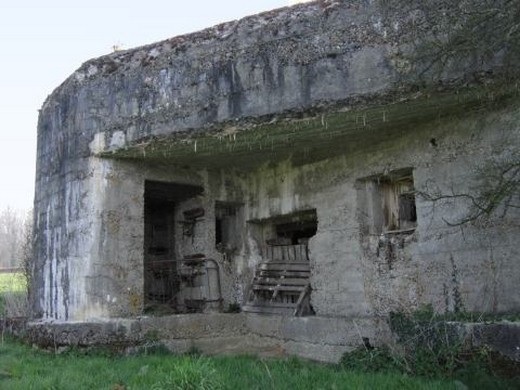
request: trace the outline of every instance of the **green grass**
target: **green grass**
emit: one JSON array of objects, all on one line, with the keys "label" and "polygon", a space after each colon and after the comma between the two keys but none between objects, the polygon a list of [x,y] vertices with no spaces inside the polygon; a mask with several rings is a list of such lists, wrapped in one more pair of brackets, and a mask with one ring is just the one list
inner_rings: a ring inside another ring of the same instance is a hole
[{"label": "green grass", "polygon": [[26,281],[25,276],[21,273],[0,273],[0,293],[9,292],[22,292],[26,290]]},{"label": "green grass", "polygon": [[57,355],[47,352],[38,351],[14,341],[5,341],[0,346],[0,389],[111,389],[115,390],[146,389],[156,390],[165,389],[372,389],[457,389],[455,383],[448,381],[411,378],[401,374],[383,373],[366,373],[348,371],[337,366],[315,364],[294,359],[286,360],[265,360],[248,357],[223,357],[211,358],[196,356],[181,356],[162,354],[125,357],[117,357],[95,353],[90,354],[70,352]]},{"label": "green grass", "polygon": [[27,305],[27,282],[23,273],[0,273],[0,318],[4,316],[9,316],[14,317],[26,315]]}]

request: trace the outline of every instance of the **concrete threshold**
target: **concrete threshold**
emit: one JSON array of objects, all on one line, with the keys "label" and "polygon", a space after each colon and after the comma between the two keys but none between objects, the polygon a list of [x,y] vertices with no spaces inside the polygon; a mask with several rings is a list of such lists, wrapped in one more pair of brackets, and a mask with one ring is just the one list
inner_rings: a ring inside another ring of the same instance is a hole
[{"label": "concrete threshold", "polygon": [[373,319],[365,318],[350,319],[313,316],[309,317],[297,317],[243,313],[230,314],[220,313],[173,315],[160,317],[142,317],[131,319],[118,318],[77,322],[58,322],[46,321],[32,322],[27,325],[27,333],[31,342],[44,347],[83,346],[115,346],[124,349],[162,344],[175,353],[184,353],[195,350],[210,355],[218,354],[231,355],[252,355],[268,357],[298,356],[309,359],[326,362],[337,362],[343,353],[354,348],[362,343],[362,337],[368,337],[376,343],[377,325]]}]

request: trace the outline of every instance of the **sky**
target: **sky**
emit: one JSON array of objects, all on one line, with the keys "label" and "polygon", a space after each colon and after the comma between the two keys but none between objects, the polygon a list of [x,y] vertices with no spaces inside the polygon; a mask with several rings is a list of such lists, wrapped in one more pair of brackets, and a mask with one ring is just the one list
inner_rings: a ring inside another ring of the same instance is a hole
[{"label": "sky", "polygon": [[293,0],[193,0],[189,1],[129,0],[92,0],[79,2],[72,0],[1,0],[0,8],[0,211],[8,207],[20,210],[26,210],[32,207],[34,195],[36,140],[38,110],[47,96],[86,60],[112,52],[114,46],[127,49],[195,31],[221,23],[264,11],[281,7],[298,2]]}]

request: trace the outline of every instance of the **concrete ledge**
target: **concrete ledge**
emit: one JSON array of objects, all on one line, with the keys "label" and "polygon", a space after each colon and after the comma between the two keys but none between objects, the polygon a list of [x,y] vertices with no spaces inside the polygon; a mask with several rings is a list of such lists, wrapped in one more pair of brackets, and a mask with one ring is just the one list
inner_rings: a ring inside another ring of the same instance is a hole
[{"label": "concrete ledge", "polygon": [[[39,346],[55,348],[65,346],[110,346],[124,350],[131,350],[135,347],[160,344],[177,353],[185,353],[195,349],[207,355],[217,354],[234,355],[247,354],[270,357],[296,356],[317,361],[337,363],[343,354],[361,345],[364,338],[368,338],[371,344],[376,346],[391,342],[393,338],[385,319],[371,318],[293,317],[273,315],[247,314],[243,313],[235,314],[204,314],[178,315],[160,317],[147,317],[132,319],[114,319],[97,322],[74,323],[54,322],[33,322],[27,324],[26,335],[29,341]],[[504,322],[491,324],[450,322],[445,324],[452,328],[459,339],[467,341],[469,346],[486,346],[516,361],[520,361],[520,323],[512,322]]]},{"label": "concrete ledge", "polygon": [[471,342],[473,346],[487,346],[494,350],[495,350],[515,361],[520,362],[520,323],[516,322],[505,322],[490,324],[473,323],[475,324],[466,324],[467,331],[471,336]]},{"label": "concrete ledge", "polygon": [[100,322],[69,323],[63,322],[31,322],[27,324],[27,337],[30,342],[44,347],[59,346],[78,346],[135,344],[141,342],[141,337],[139,325],[135,320],[114,319],[110,321]]},{"label": "concrete ledge", "polygon": [[248,314],[246,318],[247,328],[253,333],[263,336],[271,337],[298,342],[303,342],[317,344],[340,345],[361,345],[363,336],[369,338],[372,343],[379,344],[384,341],[382,330],[387,326],[383,321],[373,318],[340,318],[315,316],[309,317],[295,317],[254,314]]},{"label": "concrete ledge", "polygon": [[184,353],[195,350],[207,355],[251,355],[265,357],[281,357],[286,356],[285,351],[281,345],[279,340],[261,338],[251,335],[241,335],[243,336],[229,337],[207,338],[201,338],[186,340],[162,340],[161,344],[165,346],[174,353]]},{"label": "concrete ledge", "polygon": [[377,320],[368,318],[349,319],[344,318],[308,317],[296,317],[239,313],[235,314],[203,314],[177,315],[161,317],[145,317],[133,319],[115,319],[99,322],[71,323],[49,322],[29,322],[27,335],[31,342],[44,347],[109,345],[123,347],[144,346],[159,343],[176,353],[185,353],[195,349],[205,354],[250,354],[261,356],[277,357],[294,355],[309,359],[326,362],[337,362],[345,352],[361,344],[363,337],[369,337],[372,343],[382,343],[379,336],[381,324]]},{"label": "concrete ledge", "polygon": [[144,317],[137,320],[139,325],[141,334],[146,335],[146,334],[158,337],[160,339],[188,339],[214,337],[226,337],[244,335],[249,334],[245,320],[245,315],[241,313],[235,314],[209,313],[207,314],[191,314],[175,315],[160,317]]},{"label": "concrete ledge", "polygon": [[282,344],[285,355],[296,356],[306,359],[327,363],[338,363],[345,352],[348,352],[354,349],[354,347],[333,345],[315,344],[300,342],[289,341]]},{"label": "concrete ledge", "polygon": [[86,322],[30,322],[27,327],[29,340],[37,344],[50,345],[77,345],[81,346],[94,345],[105,345],[119,343],[133,344],[155,340],[170,340],[181,339],[186,340],[211,337],[217,338],[222,337],[231,337],[248,334],[243,314],[229,314],[214,313],[210,314],[198,314],[176,315],[160,317],[145,317],[133,319],[115,319]]}]

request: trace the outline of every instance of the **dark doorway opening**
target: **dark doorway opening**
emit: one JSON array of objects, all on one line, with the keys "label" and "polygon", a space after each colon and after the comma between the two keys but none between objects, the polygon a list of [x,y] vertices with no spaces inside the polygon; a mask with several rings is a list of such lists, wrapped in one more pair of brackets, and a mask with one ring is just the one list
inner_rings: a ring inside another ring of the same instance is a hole
[{"label": "dark doorway opening", "polygon": [[243,205],[238,203],[217,201],[215,204],[215,247],[222,253],[230,253],[235,251],[242,244],[243,230],[243,226],[241,222],[243,219]]},{"label": "dark doorway opening", "polygon": [[178,204],[186,200],[199,195],[203,192],[203,188],[199,186],[153,181],[145,181],[144,207],[144,311],[168,314],[176,311],[177,306],[176,297],[180,287],[177,271],[176,246],[176,230],[175,211]]}]

